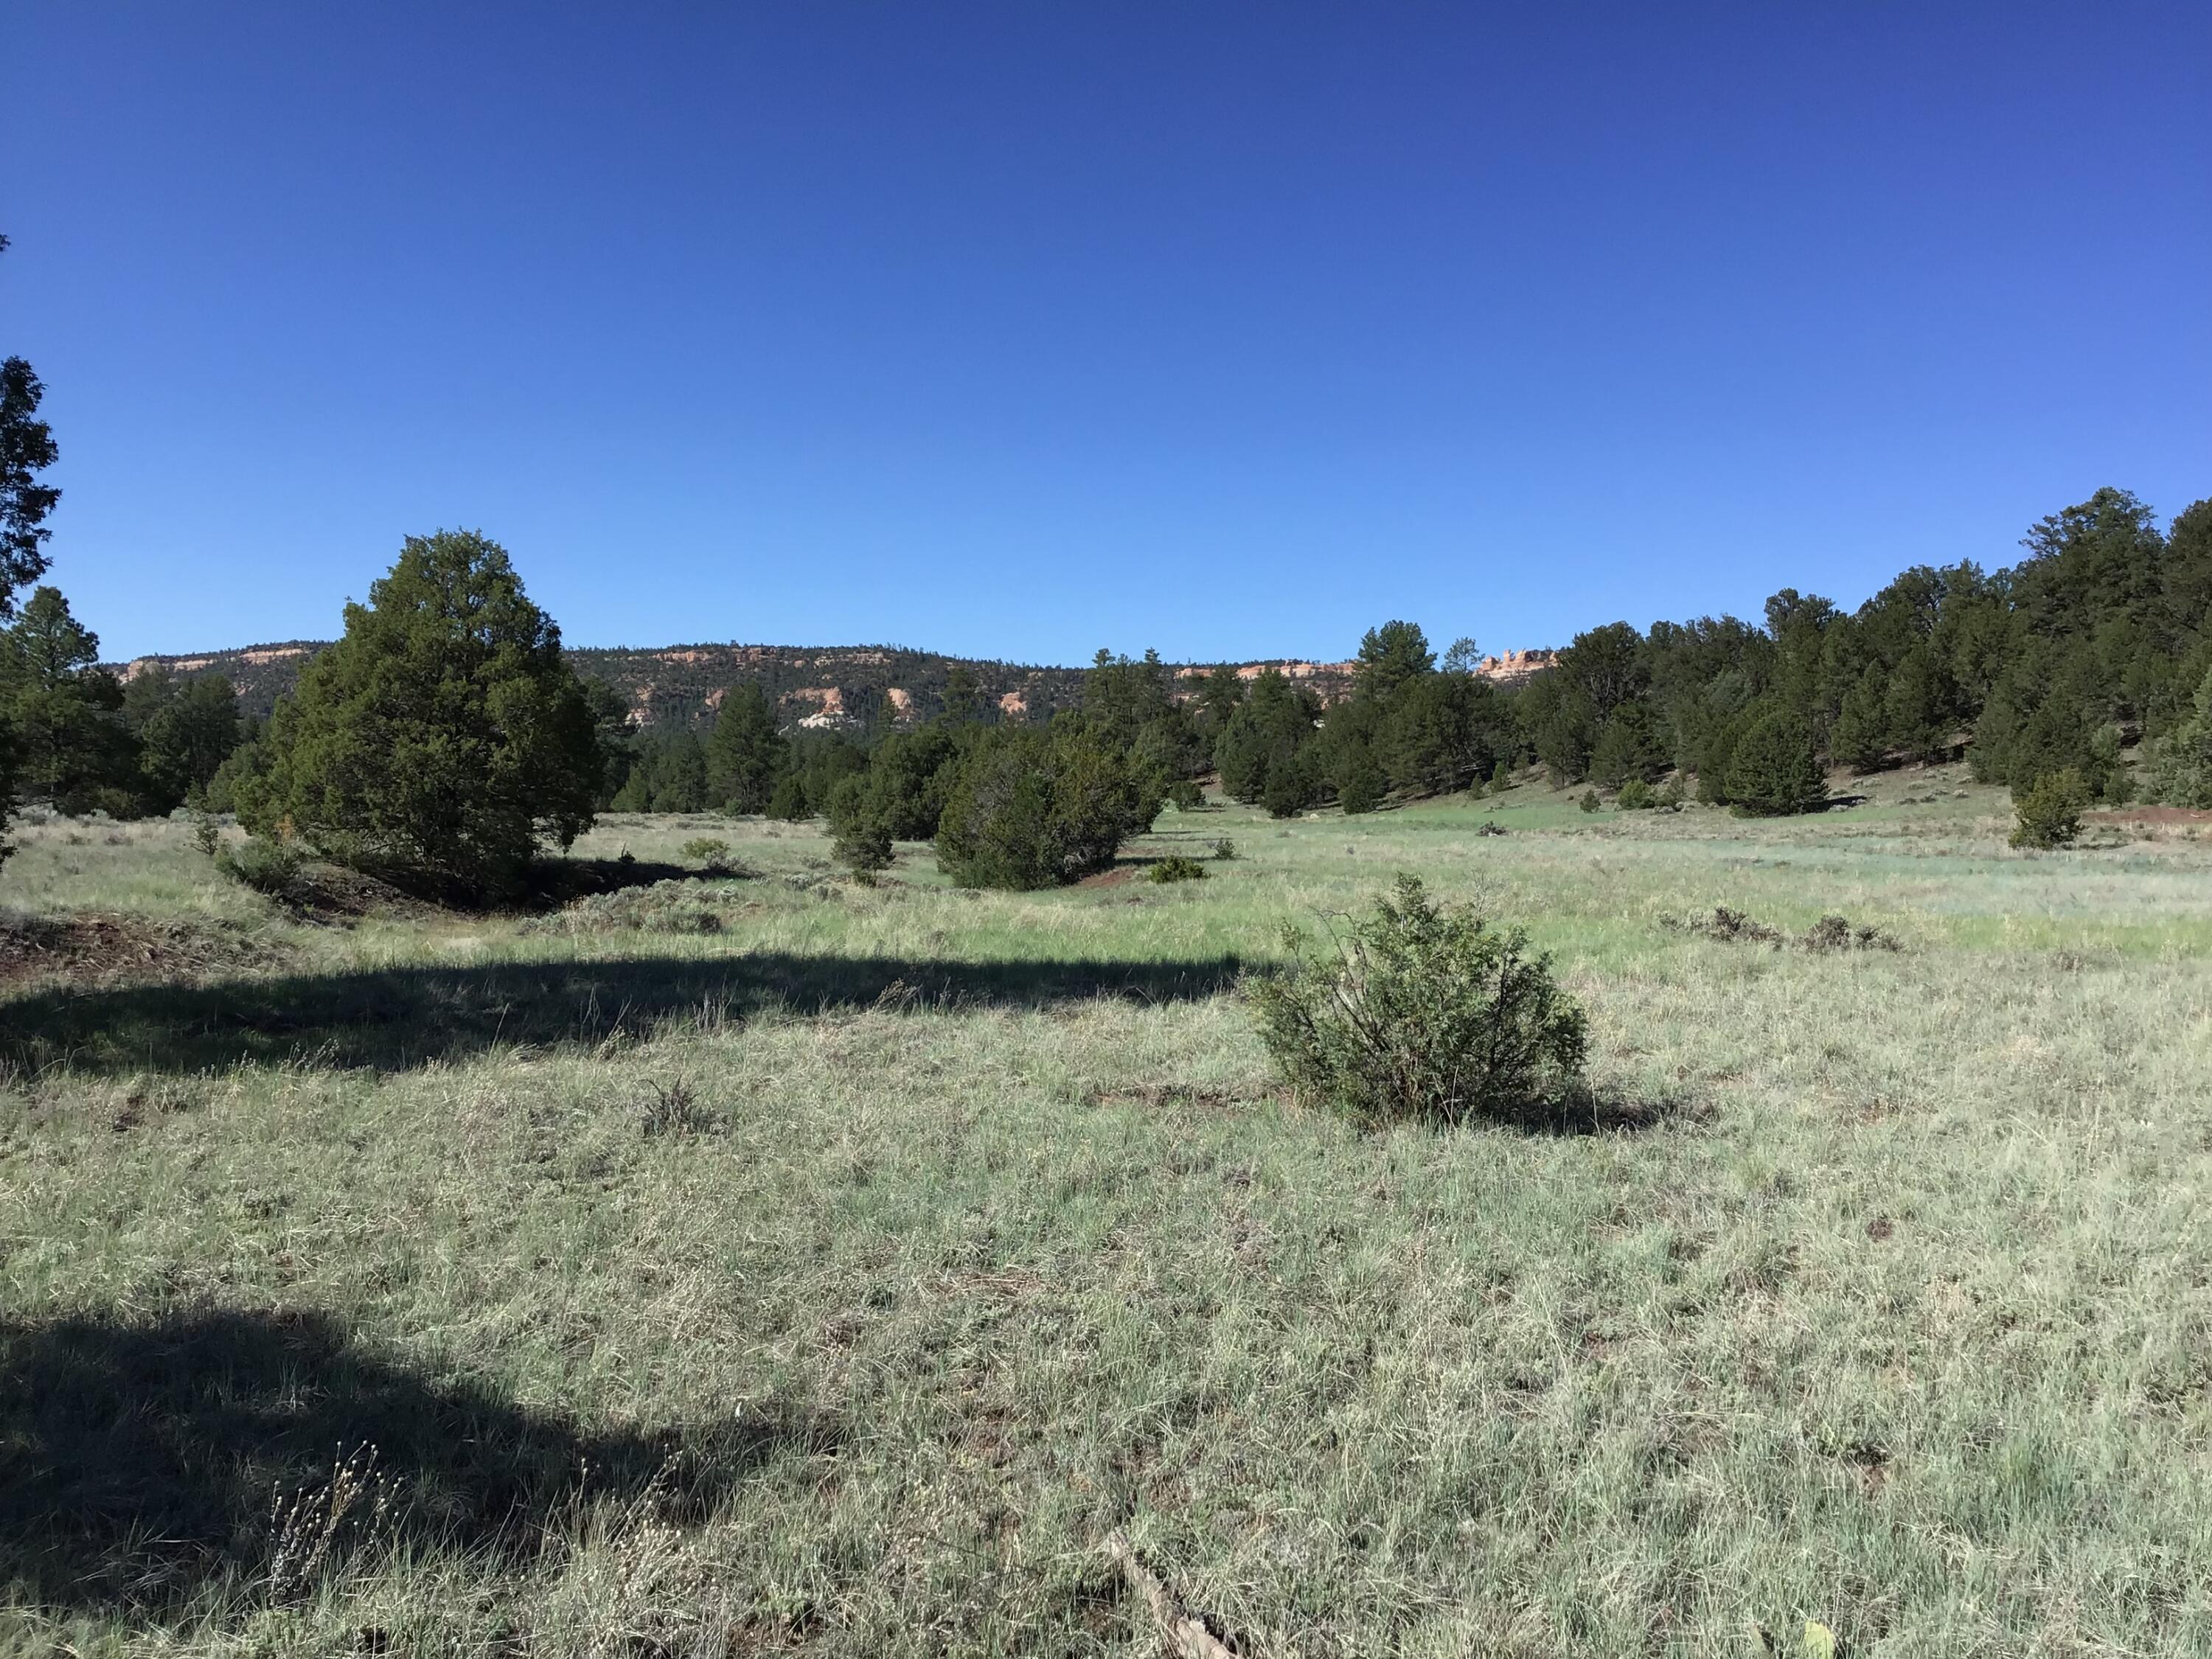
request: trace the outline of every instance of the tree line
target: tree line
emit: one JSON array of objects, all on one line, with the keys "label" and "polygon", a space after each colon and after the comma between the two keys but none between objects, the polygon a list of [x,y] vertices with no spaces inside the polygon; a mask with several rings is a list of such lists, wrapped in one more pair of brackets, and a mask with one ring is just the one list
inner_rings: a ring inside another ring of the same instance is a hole
[{"label": "tree line", "polygon": [[939,714],[916,726],[866,736],[786,729],[760,684],[727,687],[708,730],[635,731],[619,691],[575,673],[556,624],[529,600],[505,550],[476,532],[410,538],[366,605],[348,605],[343,638],[313,659],[263,728],[245,719],[220,676],[113,675],[58,588],[40,585],[58,490],[40,479],[58,454],[27,362],[0,360],[0,814],[24,799],[127,817],[192,806],[235,813],[257,836],[470,895],[512,891],[542,842],[568,846],[603,811],[728,811],[828,820],[839,855],[862,870],[887,865],[896,842],[928,841],[957,880],[1005,887],[1048,886],[1104,866],[1168,805],[1194,811],[1210,775],[1228,796],[1282,817],[1329,804],[1360,814],[1400,799],[1493,787],[1539,768],[1554,785],[1608,788],[1626,805],[1667,799],[1656,783],[1751,814],[1809,811],[1827,797],[1827,774],[1953,757],[2063,817],[2071,803],[2149,799],[2212,810],[2212,500],[2195,502],[2162,531],[2148,505],[2112,488],[2037,522],[2014,567],[1911,568],[1854,611],[1786,588],[1753,623],[1732,617],[1587,629],[1526,684],[1507,689],[1479,676],[1471,639],[1437,656],[1419,626],[1394,619],[1364,635],[1346,698],[1329,705],[1280,670],[1219,667],[1189,684],[1158,657],[1097,653],[1075,704],[1035,723],[1003,724],[965,667],[951,669]]}]

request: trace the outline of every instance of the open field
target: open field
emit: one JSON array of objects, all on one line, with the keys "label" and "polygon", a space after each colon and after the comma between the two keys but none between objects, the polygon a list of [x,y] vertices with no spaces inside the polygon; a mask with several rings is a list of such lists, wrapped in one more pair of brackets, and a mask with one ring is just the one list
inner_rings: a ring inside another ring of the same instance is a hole
[{"label": "open field", "polygon": [[[1115,880],[1040,896],[954,891],[917,847],[873,890],[836,876],[809,830],[726,819],[608,819],[578,852],[678,863],[693,836],[728,839],[744,874],[617,893],[537,919],[407,912],[304,922],[216,875],[184,824],[26,826],[0,883],[15,929],[92,912],[121,919],[102,974],[0,983],[0,1654],[1158,1654],[1160,1635],[1102,1552],[1119,1530],[1192,1609],[1264,1656],[1756,1654],[1824,1620],[1851,1655],[2148,1655],[2212,1651],[2212,847],[2172,824],[2056,855],[2007,852],[2002,798],[1946,770],[1877,779],[1868,804],[1797,822],[1583,812],[1548,792],[1277,824],[1239,808],[1164,817],[1132,860],[1236,842],[1201,884]],[[1590,1011],[1596,1093],[1586,1121],[1365,1134],[1280,1096],[1234,987],[1279,954],[1279,925],[1353,907],[1402,868],[1528,925]],[[1725,903],[1795,938],[1827,913],[1882,929],[1900,948],[1829,952],[1719,940],[1666,925]]]}]

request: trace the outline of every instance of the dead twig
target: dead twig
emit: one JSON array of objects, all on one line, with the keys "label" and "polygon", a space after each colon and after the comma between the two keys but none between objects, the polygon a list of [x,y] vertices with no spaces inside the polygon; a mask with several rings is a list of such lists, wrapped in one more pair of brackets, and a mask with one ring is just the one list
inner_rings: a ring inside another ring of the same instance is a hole
[{"label": "dead twig", "polygon": [[1117,1531],[1106,1540],[1108,1555],[1116,1561],[1132,1589],[1144,1600],[1173,1652],[1185,1659],[1237,1659],[1236,1651],[1214,1635],[1203,1620],[1191,1614],[1164,1582],[1139,1560],[1127,1537]]}]

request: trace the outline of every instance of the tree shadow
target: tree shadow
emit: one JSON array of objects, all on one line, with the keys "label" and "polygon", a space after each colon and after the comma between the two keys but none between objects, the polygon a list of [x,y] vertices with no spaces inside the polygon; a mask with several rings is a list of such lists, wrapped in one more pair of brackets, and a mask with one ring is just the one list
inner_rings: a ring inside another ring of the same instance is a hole
[{"label": "tree shadow", "polygon": [[1628,1095],[1601,1089],[1579,1089],[1568,1095],[1532,1101],[1517,1108],[1492,1113],[1481,1120],[1533,1134],[1565,1138],[1644,1133],[1672,1124],[1702,1121],[1706,1115],[1705,1108],[1687,1098],[1668,1096]]},{"label": "tree shadow", "polygon": [[0,1066],[31,1073],[58,1066],[105,1073],[192,1073],[246,1064],[395,1072],[477,1054],[498,1045],[596,1044],[614,1036],[643,1037],[670,1018],[737,1018],[775,1005],[805,1015],[850,1008],[973,1005],[1034,1008],[1105,996],[1156,1003],[1205,1000],[1233,986],[1243,969],[1237,957],[1184,961],[953,961],[758,952],[720,956],[525,961],[263,976],[198,984],[143,983],[83,989],[52,986],[0,1004]]},{"label": "tree shadow", "polygon": [[535,1550],[546,1528],[579,1504],[602,1498],[636,1500],[673,1522],[702,1518],[745,1473],[780,1456],[834,1454],[841,1442],[835,1421],[810,1409],[752,1410],[721,1426],[659,1432],[592,1431],[467,1384],[433,1380],[353,1346],[336,1320],[311,1311],[212,1311],[142,1324],[80,1318],[35,1324],[0,1322],[0,1592],[57,1610],[151,1611],[181,1606],[204,1588],[230,1579],[275,1597],[307,1589],[306,1574],[363,1548],[495,1555]]}]

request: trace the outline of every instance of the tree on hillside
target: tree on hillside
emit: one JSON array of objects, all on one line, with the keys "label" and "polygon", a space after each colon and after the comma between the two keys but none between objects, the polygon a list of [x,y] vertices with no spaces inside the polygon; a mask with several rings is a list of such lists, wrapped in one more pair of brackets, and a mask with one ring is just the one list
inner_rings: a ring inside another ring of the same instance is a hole
[{"label": "tree on hillside", "polygon": [[1826,799],[1826,785],[1809,731],[1802,720],[1784,708],[1771,708],[1753,718],[1733,744],[1727,775],[1727,797],[1738,812],[1748,816],[1776,816],[1810,811]]},{"label": "tree on hillside", "polygon": [[778,778],[788,764],[788,745],[780,731],[775,710],[758,683],[749,683],[726,691],[706,749],[707,789],[713,799],[737,813],[764,812]]},{"label": "tree on hillside", "polygon": [[1279,671],[1269,667],[1253,681],[1248,696],[1230,720],[1214,749],[1224,789],[1234,799],[1248,804],[1270,799],[1270,778],[1276,780],[1272,799],[1276,805],[1296,799],[1291,811],[1310,803],[1320,768],[1301,759],[1317,740],[1318,700],[1306,689],[1295,686]]},{"label": "tree on hillside", "polygon": [[954,664],[947,671],[943,697],[943,715],[947,721],[957,724],[975,720],[981,717],[983,699],[974,673],[965,664]]},{"label": "tree on hillside", "polygon": [[541,837],[566,847],[590,824],[603,773],[590,707],[580,683],[563,658],[558,627],[528,599],[505,550],[477,532],[443,532],[407,539],[392,571],[371,586],[368,605],[348,604],[343,637],[306,666],[294,696],[279,704],[264,740],[267,772],[240,790],[240,816],[254,832],[276,838],[293,834],[330,857],[473,897],[516,890]]},{"label": "tree on hillside", "polygon": [[2166,804],[2196,810],[2212,810],[2212,670],[2209,670],[2193,695],[2192,716],[2158,745],[2150,769],[2154,798]]},{"label": "tree on hillside", "polygon": [[1890,749],[1882,672],[1878,665],[1869,666],[1857,683],[1844,696],[1830,732],[1829,750],[1832,760],[1861,774],[1880,769]]},{"label": "tree on hillside", "polygon": [[[12,356],[0,361],[0,620],[13,615],[15,592],[45,573],[49,562],[43,548],[52,534],[44,522],[59,500],[59,489],[38,483],[38,475],[56,462],[58,450],[47,423],[36,418],[45,387],[26,360]],[[8,247],[8,238],[0,234],[0,252]]]},{"label": "tree on hillside", "polygon": [[1670,757],[1650,706],[1640,701],[1630,701],[1617,706],[1600,730],[1589,757],[1589,776],[1601,787],[1617,789],[1628,781],[1654,782],[1667,771]]}]

